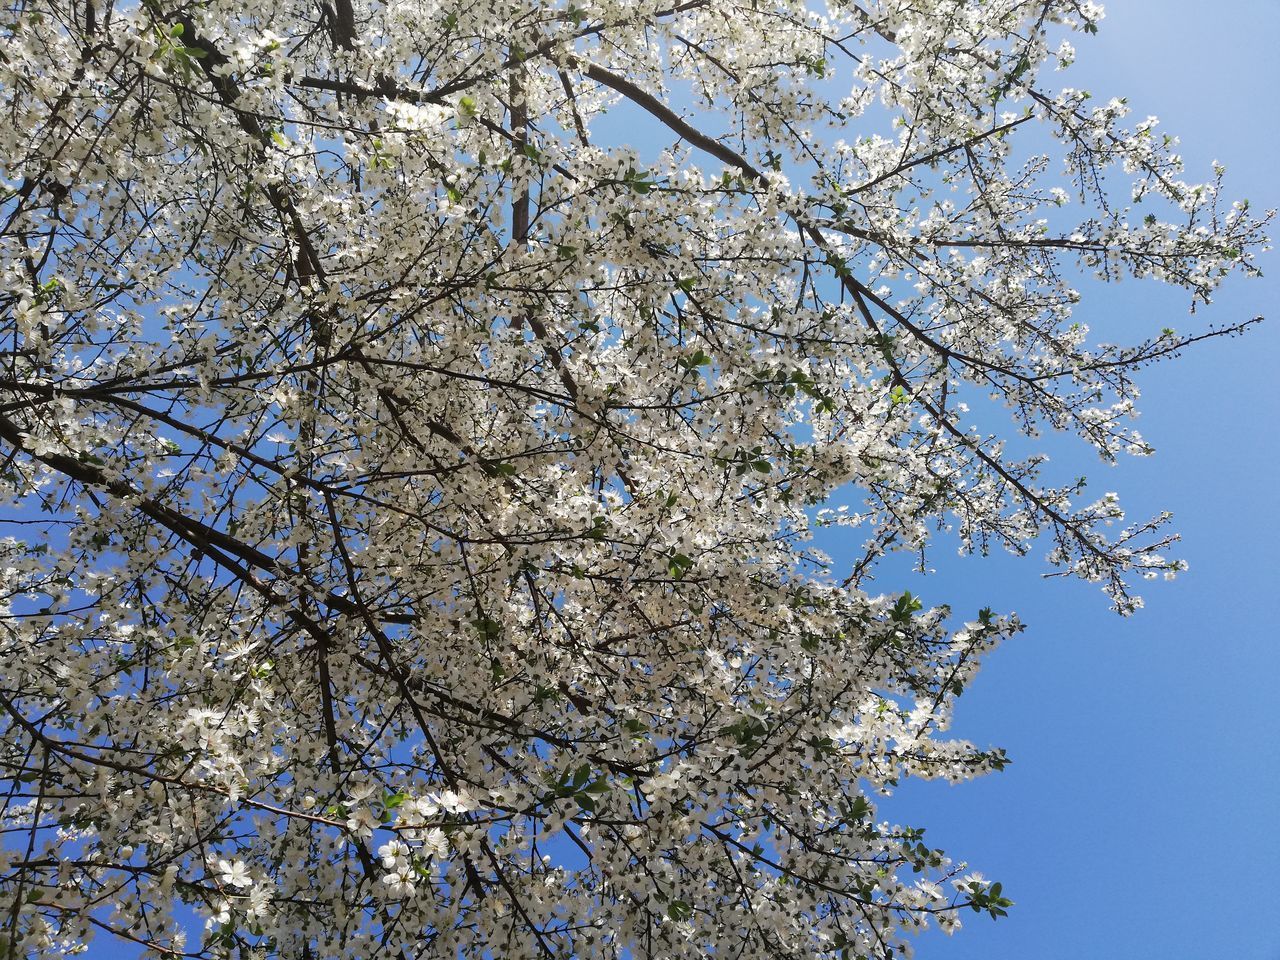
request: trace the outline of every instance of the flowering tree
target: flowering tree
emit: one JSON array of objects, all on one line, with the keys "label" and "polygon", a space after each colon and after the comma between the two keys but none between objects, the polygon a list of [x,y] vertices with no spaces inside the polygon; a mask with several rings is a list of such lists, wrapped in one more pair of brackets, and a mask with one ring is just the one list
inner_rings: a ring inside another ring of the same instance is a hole
[{"label": "flowering tree", "polygon": [[[0,206],[0,483],[5,501],[0,639],[0,767],[7,789],[0,854],[0,955],[63,956],[100,937],[166,957],[894,957],[908,954],[910,931],[1008,907],[1003,891],[880,816],[872,801],[907,775],[962,780],[1002,766],[1003,753],[944,737],[951,707],[985,654],[1020,625],[990,611],[925,610],[911,594],[870,595],[867,576],[886,550],[923,551],[939,529],[971,551],[1049,543],[1052,565],[1101,585],[1121,613],[1137,607],[1131,581],[1176,572],[1162,518],[1126,526],[1113,495],[1085,496],[1085,481],[1045,476],[1033,440],[1043,428],[1077,434],[1105,460],[1150,450],[1132,429],[1135,369],[1237,325],[1182,334],[1135,324],[1122,345],[1100,345],[1076,315],[1077,284],[1124,275],[1159,278],[1204,304],[1225,275],[1253,270],[1266,218],[1220,200],[1218,183],[1183,183],[1174,139],[1079,90],[1048,88],[1042,75],[1071,63],[1070,31],[1095,32],[1101,8],[1078,0],[622,0],[439,2],[341,0],[29,0],[7,8],[0,51],[4,191]],[[818,525],[849,539],[853,563],[833,564],[812,543]],[[993,399],[1012,411],[1007,436],[978,430],[975,408]]]}]

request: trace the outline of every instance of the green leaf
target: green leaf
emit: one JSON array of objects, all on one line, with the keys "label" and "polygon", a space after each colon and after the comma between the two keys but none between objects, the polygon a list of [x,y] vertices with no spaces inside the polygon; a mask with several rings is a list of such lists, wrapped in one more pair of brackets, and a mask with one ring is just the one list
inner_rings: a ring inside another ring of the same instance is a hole
[{"label": "green leaf", "polygon": [[623,725],[630,735],[634,738],[641,738],[648,732],[648,728],[646,724],[638,719],[634,718],[628,718]]},{"label": "green leaf", "polygon": [[686,555],[679,553],[673,553],[668,559],[668,572],[673,579],[679,580],[683,578],[691,568],[693,562],[691,558]]},{"label": "green leaf", "polygon": [[696,372],[697,369],[704,366],[709,366],[712,362],[712,358],[701,349],[699,347],[693,354],[678,361],[680,366],[687,372]]},{"label": "green leaf", "polygon": [[398,792],[385,794],[383,800],[384,807],[388,810],[393,810],[402,805],[407,800],[409,795],[405,792],[402,791]]},{"label": "green leaf", "polygon": [[473,621],[473,624],[483,639],[487,641],[495,641],[501,637],[501,625],[494,620],[486,616],[482,616]]},{"label": "green leaf", "polygon": [[513,464],[495,461],[487,461],[481,467],[482,471],[488,476],[492,478],[508,478],[516,475],[517,469]]},{"label": "green leaf", "polygon": [[625,173],[622,181],[634,192],[641,194],[648,194],[657,184],[656,180],[650,179],[649,171],[638,171],[631,169]]},{"label": "green leaf", "polygon": [[838,278],[846,279],[852,276],[851,272],[848,267],[847,261],[832,253],[828,252],[826,256],[826,263],[833,271]]},{"label": "green leaf", "polygon": [[892,621],[900,623],[908,623],[914,614],[922,609],[922,601],[907,591],[897,600],[890,614]]},{"label": "green leaf", "polygon": [[667,905],[667,916],[674,921],[681,921],[687,919],[693,914],[692,908],[686,901],[678,900],[671,900]]}]

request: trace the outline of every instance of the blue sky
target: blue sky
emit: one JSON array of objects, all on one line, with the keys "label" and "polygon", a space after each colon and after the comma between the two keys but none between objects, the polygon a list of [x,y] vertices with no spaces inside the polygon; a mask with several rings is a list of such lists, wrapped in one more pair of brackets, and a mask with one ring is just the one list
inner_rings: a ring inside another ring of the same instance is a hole
[{"label": "blue sky", "polygon": [[[1103,596],[1088,586],[1041,580],[1035,558],[937,559],[939,573],[913,588],[928,601],[1017,610],[1030,628],[996,652],[958,706],[956,733],[1008,748],[1014,763],[1002,774],[961,786],[912,784],[880,808],[883,816],[928,828],[928,838],[1004,884],[1018,906],[999,923],[974,915],[952,942],[932,935],[917,942],[919,958],[1073,960],[1083,958],[1280,960],[1280,911],[1275,892],[1280,850],[1280,697],[1275,667],[1280,609],[1277,419],[1280,415],[1280,255],[1261,259],[1265,279],[1233,283],[1197,318],[1186,317],[1185,301],[1143,284],[1088,288],[1081,313],[1097,334],[1269,316],[1249,337],[1205,343],[1172,363],[1146,371],[1140,428],[1158,454],[1103,473],[1077,445],[1050,444],[1059,457],[1087,466],[1099,489],[1117,489],[1136,516],[1172,509],[1191,570],[1174,583],[1149,585],[1146,610],[1125,621],[1108,612]],[[1061,80],[1104,97],[1128,96],[1137,116],[1158,115],[1163,129],[1182,137],[1189,180],[1208,179],[1213,159],[1227,164],[1229,193],[1262,208],[1280,205],[1277,182],[1280,4],[1277,0],[1119,0],[1110,4],[1098,37],[1079,39],[1077,63]]]}]

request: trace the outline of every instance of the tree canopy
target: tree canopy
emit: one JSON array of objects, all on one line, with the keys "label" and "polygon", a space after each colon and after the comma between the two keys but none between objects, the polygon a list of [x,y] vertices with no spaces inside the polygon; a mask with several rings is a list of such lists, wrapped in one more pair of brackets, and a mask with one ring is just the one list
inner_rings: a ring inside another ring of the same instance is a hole
[{"label": "tree canopy", "polygon": [[[0,517],[1,955],[57,957],[114,940],[148,956],[299,958],[906,957],[913,931],[1009,908],[1006,891],[894,822],[882,799],[904,776],[963,780],[1004,766],[1003,751],[947,736],[951,708],[990,649],[1022,628],[1014,615],[933,607],[869,580],[888,550],[1046,551],[1054,571],[1099,583],[1121,614],[1140,606],[1134,583],[1179,571],[1165,517],[1127,521],[1115,496],[1045,466],[1041,431],[1074,434],[1105,461],[1151,449],[1133,428],[1138,370],[1200,340],[1245,328],[1248,317],[1180,333],[1151,317],[1092,331],[1079,292],[1125,276],[1165,281],[1202,307],[1227,275],[1253,273],[1269,215],[1224,197],[1220,166],[1205,183],[1185,182],[1176,140],[1117,100],[1056,84],[1075,56],[1069,37],[1098,31],[1102,8],[1079,0],[490,0],[140,0],[21,0],[0,22]],[[821,527],[847,545],[837,563],[813,542]]]}]

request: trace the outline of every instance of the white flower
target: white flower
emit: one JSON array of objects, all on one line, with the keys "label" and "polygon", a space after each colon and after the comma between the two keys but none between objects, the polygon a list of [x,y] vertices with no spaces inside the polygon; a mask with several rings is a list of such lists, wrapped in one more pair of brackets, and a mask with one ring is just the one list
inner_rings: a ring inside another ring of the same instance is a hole
[{"label": "white flower", "polygon": [[446,857],[449,852],[448,839],[446,834],[438,828],[432,828],[425,833],[422,838],[422,848],[424,853],[440,858]]},{"label": "white flower", "polygon": [[378,848],[378,855],[384,868],[388,870],[393,870],[407,862],[410,851],[409,846],[398,840],[392,840]]},{"label": "white flower", "polygon": [[377,793],[377,788],[373,784],[365,783],[352,785],[348,790],[347,797],[347,806],[354,806],[359,804],[373,796]]},{"label": "white flower", "polygon": [[244,908],[246,916],[252,919],[259,919],[268,915],[270,911],[271,899],[271,891],[268,887],[260,885],[250,890],[248,896],[248,905]]},{"label": "white flower", "polygon": [[369,807],[360,806],[351,811],[345,823],[347,830],[358,836],[369,836],[380,822]]},{"label": "white flower", "polygon": [[382,879],[390,897],[400,899],[413,893],[414,887],[412,875],[407,867],[384,875]]},{"label": "white flower", "polygon": [[231,663],[243,658],[253,652],[257,647],[258,643],[243,640],[239,640],[231,646],[229,650],[224,654],[224,659],[227,663]]},{"label": "white flower", "polygon": [[475,808],[476,802],[464,791],[447,790],[439,794],[437,801],[440,808],[453,813],[465,812]]},{"label": "white flower", "polygon": [[978,872],[972,872],[962,877],[953,881],[953,886],[958,890],[967,892],[972,889],[972,885],[975,884],[982,888],[989,886],[990,882],[986,880],[982,874]]},{"label": "white flower", "polygon": [[217,862],[218,869],[223,883],[240,888],[248,887],[254,884],[247,866],[241,859],[230,862],[224,859]]}]

